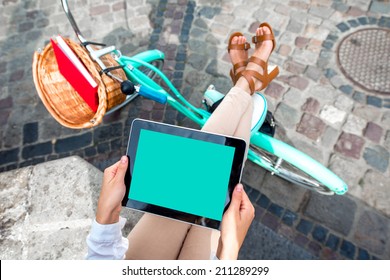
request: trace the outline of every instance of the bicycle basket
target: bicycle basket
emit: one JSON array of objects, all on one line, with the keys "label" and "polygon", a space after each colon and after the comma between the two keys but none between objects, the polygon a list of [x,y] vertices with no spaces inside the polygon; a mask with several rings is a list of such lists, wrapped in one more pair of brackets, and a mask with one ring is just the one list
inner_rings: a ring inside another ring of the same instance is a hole
[{"label": "bicycle basket", "polygon": [[[76,129],[89,128],[97,125],[101,122],[106,111],[123,102],[127,97],[121,92],[120,83],[104,74],[99,74],[100,66],[93,62],[88,53],[83,47],[70,39],[64,38],[64,39],[88,70],[98,85],[98,95],[99,103],[97,111],[94,112],[61,74],[59,70],[53,49],[50,42],[41,53],[37,52],[34,53],[32,68],[34,83],[39,96],[49,113],[63,126]],[[107,67],[118,66],[116,62],[111,56],[107,55],[100,58]],[[111,72],[123,80],[127,80],[123,70],[118,69]]]}]

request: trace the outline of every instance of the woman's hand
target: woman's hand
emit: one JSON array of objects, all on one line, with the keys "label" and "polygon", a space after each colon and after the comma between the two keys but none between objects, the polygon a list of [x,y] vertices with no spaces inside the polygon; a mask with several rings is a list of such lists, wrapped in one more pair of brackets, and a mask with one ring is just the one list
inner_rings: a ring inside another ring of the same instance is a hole
[{"label": "woman's hand", "polygon": [[121,209],[121,203],[126,191],[124,180],[128,165],[128,160],[127,156],[123,156],[118,162],[111,166],[105,169],[104,174],[101,192],[98,203],[96,217],[96,221],[100,224],[112,224],[118,222]]},{"label": "woman's hand", "polygon": [[237,259],[239,251],[249,228],[254,218],[254,208],[243,188],[242,184],[238,184],[234,189],[230,205],[229,207],[223,216],[221,227],[221,235],[217,253],[217,257],[221,260],[223,259],[228,260]]}]

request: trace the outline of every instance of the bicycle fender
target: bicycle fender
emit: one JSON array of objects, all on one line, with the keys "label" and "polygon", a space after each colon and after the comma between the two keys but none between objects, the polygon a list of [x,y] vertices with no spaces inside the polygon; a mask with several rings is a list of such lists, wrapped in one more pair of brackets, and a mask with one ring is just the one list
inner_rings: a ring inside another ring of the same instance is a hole
[{"label": "bicycle fender", "polygon": [[280,158],[284,159],[299,169],[309,174],[314,178],[326,186],[337,194],[340,195],[347,193],[348,187],[344,181],[340,179],[337,175],[317,161],[312,158],[304,153],[289,145],[277,139],[271,137],[263,133],[257,132],[251,138],[251,144],[252,144],[271,153]]}]

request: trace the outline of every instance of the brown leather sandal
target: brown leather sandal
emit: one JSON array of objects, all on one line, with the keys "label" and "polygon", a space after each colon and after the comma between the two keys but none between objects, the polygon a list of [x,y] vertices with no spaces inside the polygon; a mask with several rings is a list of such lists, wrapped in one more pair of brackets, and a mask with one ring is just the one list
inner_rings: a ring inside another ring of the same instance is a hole
[{"label": "brown leather sandal", "polygon": [[272,53],[276,46],[275,38],[274,33],[272,28],[268,23],[264,22],[259,25],[259,28],[265,26],[270,30],[271,34],[266,34],[257,36],[257,35],[252,37],[252,43],[256,44],[262,42],[266,40],[271,40],[273,43],[273,47],[271,51],[271,53]]},{"label": "brown leather sandal", "polygon": [[[233,65],[233,67],[230,71],[230,76],[233,82],[234,85],[241,76],[244,70],[239,71],[237,70],[247,65],[248,61],[247,60],[243,60]],[[238,50],[243,50],[248,51],[246,50],[250,49],[250,45],[247,41],[243,44],[232,44],[232,39],[236,36],[244,36],[241,32],[236,32],[230,35],[228,46],[228,53],[229,51],[229,54],[231,49]]]},{"label": "brown leather sandal", "polygon": [[[268,67],[268,61],[265,61],[253,55],[248,61],[256,64],[260,66],[263,70],[263,74],[261,74],[257,71],[253,70],[245,70],[241,72],[241,76],[242,76],[247,80],[252,95],[255,91],[259,91],[267,87],[270,82],[279,74],[279,70],[278,66]],[[271,52],[276,48],[275,37],[273,31],[271,27],[268,23],[263,23],[258,26],[260,27],[267,26],[272,34],[266,34],[252,37],[252,42],[256,44],[262,42],[266,40],[270,40],[274,43]],[[254,78],[262,82],[262,86],[256,89],[255,86]]]}]

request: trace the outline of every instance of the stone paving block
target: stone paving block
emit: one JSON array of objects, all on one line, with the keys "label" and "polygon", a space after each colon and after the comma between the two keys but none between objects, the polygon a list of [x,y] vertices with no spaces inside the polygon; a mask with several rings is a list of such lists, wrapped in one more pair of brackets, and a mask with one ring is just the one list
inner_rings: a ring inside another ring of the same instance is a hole
[{"label": "stone paving block", "polygon": [[264,177],[267,172],[267,171],[254,163],[248,160],[247,160],[244,167],[242,177],[242,181],[246,184],[252,187],[252,188],[260,190],[261,189],[261,185],[259,185],[259,182],[262,182]]},{"label": "stone paving block", "polygon": [[333,147],[335,144],[340,135],[340,132],[337,130],[329,126],[328,125],[325,129],[324,133],[322,136],[322,137],[321,141],[324,147]]},{"label": "stone paving block", "polygon": [[388,149],[389,151],[390,149],[390,131],[387,131],[385,138],[384,145],[384,147]]},{"label": "stone paving block", "polygon": [[310,199],[304,211],[305,215],[326,226],[344,235],[348,235],[351,231],[354,221],[357,208],[356,202],[351,199],[347,196],[330,196],[332,197],[318,195],[320,194],[311,193]]},{"label": "stone paving block", "polygon": [[385,126],[390,128],[390,113],[389,111],[385,111],[387,112],[384,112],[382,117],[381,120],[381,124],[382,122]]},{"label": "stone paving block", "polygon": [[[26,255],[25,259],[30,260],[82,260],[86,258],[87,248],[85,239],[88,234],[90,229],[90,224],[83,227],[70,228],[66,226],[63,228],[50,231],[45,230],[28,232],[28,246],[24,249]],[[89,220],[87,221],[90,223],[93,221]]]},{"label": "stone paving block", "polygon": [[356,242],[360,245],[366,248],[371,252],[375,254],[380,256],[385,255],[386,260],[390,257],[389,246],[390,232],[389,223],[389,219],[373,211],[366,210],[358,218],[355,232],[353,237]]},{"label": "stone paving block", "polygon": [[361,155],[363,147],[365,143],[364,139],[360,137],[353,134],[345,133],[343,132],[340,137],[335,147],[335,150],[348,157],[359,159]]},{"label": "stone paving block", "polygon": [[356,249],[355,245],[350,242],[343,240],[340,247],[340,254],[344,256],[348,259],[354,259],[355,253],[356,253]]},{"label": "stone paving block", "polygon": [[63,153],[75,150],[82,148],[87,147],[92,143],[92,132],[88,132],[83,134],[69,137],[62,139],[57,140],[55,143],[54,148],[55,152],[59,153]]},{"label": "stone paving block", "polygon": [[306,69],[306,70],[305,74],[311,79],[315,81],[318,81],[322,76],[322,71],[316,67],[311,65],[309,65]]},{"label": "stone paving block", "polygon": [[323,133],[326,125],[325,124],[322,120],[310,114],[304,113],[306,114],[303,114],[302,118],[298,126],[296,132],[300,133],[313,140],[317,140]]},{"label": "stone paving block", "polygon": [[306,236],[310,233],[313,228],[313,223],[305,219],[301,219],[296,227],[297,230],[301,233]]},{"label": "stone paving block", "polygon": [[364,136],[371,140],[372,141],[377,143],[381,140],[383,132],[383,128],[377,124],[372,122],[368,122],[366,127],[364,131]]},{"label": "stone paving block", "polygon": [[363,177],[366,170],[366,167],[359,162],[355,160],[345,158],[338,155],[332,155],[331,160],[330,158],[329,168],[344,181],[345,181],[348,186],[348,194],[352,195],[356,197],[361,198],[363,192],[358,185],[360,179]]},{"label": "stone paving block", "polygon": [[24,147],[22,151],[22,157],[25,159],[33,158],[34,157],[48,155],[52,153],[53,147],[51,140],[50,142],[41,143]]},{"label": "stone paving block", "polygon": [[389,163],[390,153],[385,149],[381,146],[375,145],[377,146],[372,146],[366,147],[365,151],[364,149],[363,157],[368,164],[373,167],[377,170],[382,171],[380,172],[385,173],[389,165]]},{"label": "stone paving block", "polygon": [[354,103],[351,99],[351,98],[344,95],[339,95],[341,96],[338,96],[335,102],[335,107],[346,112],[350,112],[353,108],[354,107]]},{"label": "stone paving block", "polygon": [[330,248],[334,250],[337,250],[340,240],[340,238],[330,233],[328,236],[327,241],[326,239],[326,243],[325,245]]},{"label": "stone paving block", "polygon": [[368,9],[372,12],[382,14],[390,13],[390,5],[388,2],[384,1],[380,1],[374,0],[375,1],[371,1],[370,8]]},{"label": "stone paving block", "polygon": [[297,110],[282,102],[283,103],[280,103],[276,109],[275,114],[275,118],[278,122],[283,123],[283,127],[287,128],[291,128],[296,126],[296,125],[299,121],[300,115],[298,111]]},{"label": "stone paving block", "polygon": [[266,88],[264,93],[267,95],[272,97],[276,99],[280,99],[282,98],[284,93],[286,92],[286,88],[278,83],[274,82],[271,82],[267,88]]},{"label": "stone paving block", "polygon": [[333,9],[329,7],[319,6],[313,6],[309,8],[309,13],[314,15],[325,19],[330,17],[334,11]]},{"label": "stone paving block", "polygon": [[367,121],[355,115],[351,114],[349,114],[347,120],[342,128],[344,132],[345,132],[360,136],[363,136],[363,131],[367,125]]},{"label": "stone paving block", "polygon": [[380,113],[376,108],[369,106],[359,105],[354,107],[353,113],[357,116],[362,118],[368,121],[372,121],[374,122],[379,119],[381,114]]},{"label": "stone paving block", "polygon": [[322,109],[320,113],[320,117],[324,120],[333,125],[336,127],[340,127],[342,123],[343,123],[346,117],[346,112],[342,111],[331,105],[325,105]]},{"label": "stone paving block", "polygon": [[293,54],[295,61],[304,65],[310,65],[315,66],[318,58],[318,53],[313,52],[308,50],[302,49],[295,49],[293,53]]},{"label": "stone paving block", "polygon": [[308,92],[308,94],[317,100],[322,104],[332,104],[337,97],[337,93],[334,88],[328,85],[322,86],[324,85],[313,85]]},{"label": "stone paving block", "polygon": [[319,112],[320,104],[316,99],[309,97],[306,101],[301,107],[302,111],[307,112],[313,114],[315,114]]},{"label": "stone paving block", "polygon": [[[239,254],[239,259],[258,260],[264,259],[273,260],[285,260],[314,259],[318,259],[309,252],[290,241],[285,239],[260,223],[255,221],[252,224],[248,232],[248,236],[245,240]],[[281,247],[286,248],[284,251],[278,250],[276,249]]]},{"label": "stone paving block", "polygon": [[306,190],[277,177],[278,176],[273,176],[268,172],[265,177],[262,185],[257,188],[273,202],[277,204],[293,211],[298,211],[301,204],[305,197]]},{"label": "stone paving block", "polygon": [[327,238],[327,235],[329,231],[325,228],[319,225],[316,225],[313,230],[311,234],[312,234],[313,239],[320,243],[324,243]]},{"label": "stone paving block", "polygon": [[362,190],[360,198],[364,201],[369,205],[376,208],[379,212],[380,211],[386,215],[390,216],[390,206],[388,202],[390,201],[390,194],[388,193],[388,189],[390,185],[390,179],[382,174],[375,171],[369,170],[361,181],[360,184]]},{"label": "stone paving block", "polygon": [[0,151],[0,164],[2,165],[10,163],[15,162],[17,161],[19,152],[19,148],[17,148],[13,149]]},{"label": "stone paving block", "polygon": [[29,194],[28,185],[32,170],[32,167],[28,167],[21,169],[15,170],[3,173],[0,173],[0,214],[1,212],[0,219],[2,227],[2,236],[5,237],[9,236],[9,231],[14,226],[22,224],[26,217],[29,204],[28,200]]},{"label": "stone paving block", "polygon": [[[91,196],[91,190],[100,187],[103,174],[86,162],[77,157],[72,157],[65,161],[61,160],[53,161],[42,164],[35,167],[31,178],[29,184],[31,191],[31,212],[29,218],[30,223],[44,223],[89,218],[93,215],[95,207],[94,202]],[[46,178],[43,182],[41,178]],[[84,187],[89,185],[89,188]]]}]

